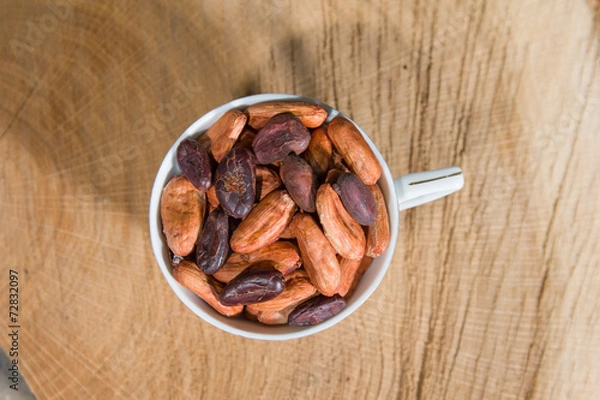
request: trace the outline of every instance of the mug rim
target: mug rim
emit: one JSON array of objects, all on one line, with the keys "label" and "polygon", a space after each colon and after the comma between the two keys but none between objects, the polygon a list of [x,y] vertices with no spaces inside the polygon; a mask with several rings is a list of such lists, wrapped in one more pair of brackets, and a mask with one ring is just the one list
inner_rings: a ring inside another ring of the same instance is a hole
[{"label": "mug rim", "polygon": [[[151,192],[149,208],[149,231],[154,257],[169,285],[179,299],[195,314],[208,323],[231,334],[253,339],[268,340],[285,340],[305,337],[322,331],[335,325],[350,315],[366,301],[378,287],[390,266],[395,251],[398,232],[398,202],[393,177],[387,164],[381,153],[364,130],[350,118],[335,108],[313,99],[291,94],[265,93],[237,98],[207,112],[191,124],[175,141],[165,155],[156,174]],[[319,105],[328,111],[327,123],[336,116],[344,117],[353,123],[362,135],[377,158],[382,168],[382,174],[378,182],[385,198],[390,226],[390,242],[386,251],[371,262],[381,264],[377,270],[373,270],[373,263],[367,270],[355,292],[350,298],[346,307],[338,314],[316,325],[304,327],[292,327],[287,325],[275,326],[263,325],[247,319],[226,317],[220,315],[196,295],[178,283],[172,275],[172,266],[168,256],[168,248],[162,232],[162,224],[160,218],[160,201],[163,188],[172,177],[181,173],[176,161],[176,150],[180,142],[186,138],[199,136],[229,109],[245,109],[250,105],[273,101],[300,101]],[[370,280],[368,284],[363,281],[368,275]]]}]

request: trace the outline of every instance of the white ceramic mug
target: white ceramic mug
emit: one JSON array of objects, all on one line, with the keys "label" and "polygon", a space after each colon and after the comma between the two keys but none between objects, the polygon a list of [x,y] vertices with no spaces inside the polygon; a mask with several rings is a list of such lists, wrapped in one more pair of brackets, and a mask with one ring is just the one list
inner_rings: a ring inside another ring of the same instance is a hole
[{"label": "white ceramic mug", "polygon": [[153,251],[159,266],[169,285],[182,302],[197,315],[214,326],[230,333],[250,338],[266,340],[283,340],[304,337],[324,330],[336,324],[348,316],[367,300],[380,283],[389,267],[396,246],[398,231],[398,211],[414,207],[435,200],[461,189],[465,182],[460,167],[451,167],[430,171],[410,174],[394,179],[383,157],[366,133],[355,124],[373,151],[382,167],[382,175],[378,182],[386,201],[390,225],[390,244],[385,252],[374,260],[362,278],[353,295],[347,301],[347,306],[337,315],[317,325],[306,327],[278,326],[268,326],[240,318],[231,318],[220,315],[210,306],[193,293],[179,284],[173,277],[169,253],[162,231],[160,216],[160,202],[162,190],[172,177],[181,173],[176,160],[176,149],[182,140],[189,137],[198,137],[217,121],[226,111],[233,109],[243,109],[254,104],[272,101],[301,101],[318,104],[325,108],[329,114],[327,122],[339,115],[352,120],[337,110],[314,100],[293,95],[281,94],[261,94],[237,99],[223,105],[207,113],[196,121],[180,136],[167,153],[157,173],[151,194],[149,214],[150,235]]}]

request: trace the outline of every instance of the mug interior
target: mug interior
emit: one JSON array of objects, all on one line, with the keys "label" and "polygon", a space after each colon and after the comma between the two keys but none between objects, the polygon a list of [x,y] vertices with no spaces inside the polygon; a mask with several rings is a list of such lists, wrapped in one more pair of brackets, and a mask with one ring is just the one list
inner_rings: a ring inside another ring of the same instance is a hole
[{"label": "mug interior", "polygon": [[339,115],[353,121],[335,109],[312,99],[286,94],[260,94],[237,99],[212,110],[193,123],[176,141],[167,153],[157,173],[151,194],[149,213],[150,235],[153,251],[158,264],[169,285],[182,302],[197,315],[212,325],[230,333],[249,338],[268,340],[283,340],[303,337],[319,332],[332,326],[344,319],[364,303],[379,285],[389,266],[394,252],[398,231],[398,205],[394,181],[386,162],[367,134],[355,124],[375,154],[382,167],[382,175],[378,182],[386,201],[390,227],[390,244],[384,253],[375,259],[363,276],[352,297],[347,300],[347,306],[337,315],[319,324],[307,327],[277,326],[269,326],[247,320],[242,317],[232,318],[221,315],[196,295],[179,284],[172,275],[172,267],[169,256],[169,251],[162,233],[162,225],[160,215],[160,201],[163,188],[172,177],[181,173],[176,160],[176,150],[182,140],[189,137],[197,138],[211,126],[227,111],[233,109],[244,109],[253,104],[274,101],[300,101],[317,104],[325,108],[329,115],[326,122]]}]

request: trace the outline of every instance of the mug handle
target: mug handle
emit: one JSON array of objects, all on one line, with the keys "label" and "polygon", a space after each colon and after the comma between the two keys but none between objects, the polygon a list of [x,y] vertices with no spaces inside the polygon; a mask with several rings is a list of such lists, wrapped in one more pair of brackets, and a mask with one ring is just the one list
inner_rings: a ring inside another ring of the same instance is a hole
[{"label": "mug handle", "polygon": [[398,207],[400,211],[412,208],[438,199],[444,197],[461,189],[464,185],[464,177],[461,168],[456,166],[452,166],[435,170],[408,174],[395,179],[394,182],[398,200]]}]

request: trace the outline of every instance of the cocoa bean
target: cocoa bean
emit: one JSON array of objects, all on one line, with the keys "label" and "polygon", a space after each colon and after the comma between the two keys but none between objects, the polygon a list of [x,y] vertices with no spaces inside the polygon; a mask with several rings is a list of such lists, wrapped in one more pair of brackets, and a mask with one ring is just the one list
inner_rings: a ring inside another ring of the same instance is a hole
[{"label": "cocoa bean", "polygon": [[203,225],[206,208],[206,197],[204,192],[199,190],[184,176],[180,175],[172,178],[162,191],[160,210],[163,231],[169,248],[176,256],[184,257],[191,253],[193,249]]},{"label": "cocoa bean", "polygon": [[252,265],[225,285],[219,297],[221,303],[227,306],[252,304],[262,302],[273,299],[283,292],[285,285],[285,280],[283,274],[274,268],[270,262],[260,262]]},{"label": "cocoa bean", "polygon": [[183,286],[194,293],[210,305],[218,312],[223,315],[231,317],[241,314],[244,307],[240,305],[230,307],[221,303],[218,298],[220,287],[214,284],[213,279],[201,271],[193,262],[187,261],[183,261],[173,268],[173,277]]},{"label": "cocoa bean", "polygon": [[184,139],[179,145],[177,149],[177,162],[182,172],[195,187],[201,190],[207,191],[211,185],[212,173],[209,155],[206,149],[195,139]]},{"label": "cocoa bean", "polygon": [[330,242],[326,237],[321,229],[310,215],[303,213],[298,213],[294,218],[294,224],[297,241],[304,267],[309,276],[312,283],[318,289],[320,293],[331,296],[336,293],[340,282],[341,274],[339,263],[336,257],[336,253]]},{"label": "cocoa bean", "polygon": [[250,253],[276,241],[292,219],[297,207],[295,203],[286,190],[277,190],[272,192],[253,208],[251,213],[247,216],[233,232],[230,242],[231,249],[236,252],[243,253]]},{"label": "cocoa bean", "polygon": [[334,316],[343,310],[346,305],[346,301],[341,296],[337,295],[330,297],[319,295],[308,300],[298,305],[288,316],[288,324],[294,326],[306,326],[318,324]]},{"label": "cocoa bean", "polygon": [[272,262],[274,268],[280,271],[288,280],[288,275],[302,266],[302,261],[297,247],[293,243],[285,241],[277,241],[253,252],[245,254],[241,253],[232,253],[223,266],[213,276],[218,280],[225,283],[230,281],[252,264],[259,262],[266,261]]},{"label": "cocoa bean", "polygon": [[253,310],[264,311],[274,311],[281,310],[292,305],[296,305],[301,302],[314,295],[317,291],[317,290],[307,277],[305,278],[299,278],[291,279],[286,281],[285,289],[281,294],[270,300],[252,306]]},{"label": "cocoa bean", "polygon": [[285,157],[280,168],[280,176],[288,192],[297,205],[303,210],[311,213],[316,211],[315,201],[318,184],[317,175],[307,161],[295,155],[291,154]]},{"label": "cocoa bean", "polygon": [[248,149],[239,147],[231,150],[223,157],[217,168],[215,184],[215,188],[218,201],[227,214],[235,218],[244,218],[251,210],[255,199],[256,171],[256,159],[252,152]]},{"label": "cocoa bean", "polygon": [[253,105],[247,108],[245,112],[248,116],[248,125],[255,129],[259,129],[264,126],[267,121],[274,116],[283,113],[289,112],[299,118],[306,127],[311,128],[317,128],[325,121],[328,115],[327,111],[322,107],[315,104],[300,102],[268,102]]},{"label": "cocoa bean", "polygon": [[346,210],[341,201],[339,196],[329,184],[326,183],[321,186],[317,192],[316,206],[319,218],[325,235],[337,253],[345,258],[354,259],[360,259],[365,255],[366,238],[362,228],[358,223]]},{"label": "cocoa bean", "polygon": [[240,147],[251,148],[253,142],[256,136],[255,132],[247,128],[243,130],[243,131],[239,137],[238,140],[234,146],[236,147]]},{"label": "cocoa bean", "polygon": [[204,273],[211,275],[218,271],[224,264],[230,252],[229,245],[229,224],[228,217],[221,208],[217,208],[208,215],[198,241],[196,248],[196,263]]},{"label": "cocoa bean", "polygon": [[329,169],[329,165],[332,154],[332,144],[327,135],[325,128],[319,127],[311,133],[311,139],[308,147],[302,155],[305,160],[309,163],[319,178],[324,177]]},{"label": "cocoa bean", "polygon": [[360,177],[363,182],[367,185],[371,185],[376,184],[381,175],[382,170],[377,158],[372,150],[356,126],[350,121],[342,117],[338,116],[329,123],[327,133],[334,146],[348,165],[350,170]]},{"label": "cocoa bean", "polygon": [[373,195],[369,189],[358,176],[352,173],[344,173],[338,178],[336,183],[333,187],[340,197],[343,204],[350,215],[360,224],[364,226],[369,226],[373,224],[377,216],[377,207]]},{"label": "cocoa bean", "polygon": [[391,239],[391,235],[386,203],[380,188],[376,184],[368,187],[369,188],[375,200],[377,209],[377,216],[375,221],[372,225],[368,227],[367,234],[367,246],[365,254],[371,257],[376,257],[382,254],[388,247]]},{"label": "cocoa bean", "polygon": [[256,167],[256,200],[257,202],[263,199],[267,195],[274,190],[281,186],[281,180],[278,173],[271,168],[262,165]]},{"label": "cocoa bean", "polygon": [[259,164],[268,164],[282,160],[291,152],[298,154],[302,153],[308,147],[311,137],[308,130],[299,119],[290,113],[284,113],[275,116],[268,121],[258,132],[252,144],[252,146]]},{"label": "cocoa bean", "polygon": [[222,115],[199,139],[201,143],[210,148],[211,153],[216,161],[220,162],[225,154],[230,150],[238,139],[247,121],[247,116],[242,112],[238,110],[230,110]]}]

